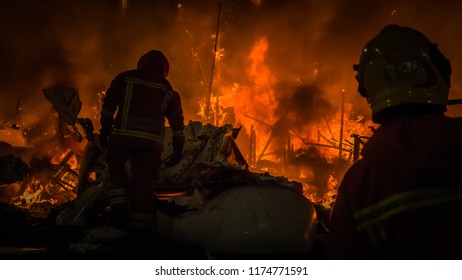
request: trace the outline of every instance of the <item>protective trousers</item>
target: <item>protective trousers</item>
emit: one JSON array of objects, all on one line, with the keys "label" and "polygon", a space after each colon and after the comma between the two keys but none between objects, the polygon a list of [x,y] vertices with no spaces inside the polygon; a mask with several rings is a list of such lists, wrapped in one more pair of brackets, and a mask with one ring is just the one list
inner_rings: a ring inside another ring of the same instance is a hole
[{"label": "protective trousers", "polygon": [[155,226],[155,210],[157,200],[154,187],[159,175],[159,171],[161,164],[160,152],[150,149],[134,147],[124,144],[110,144],[106,160],[109,166],[110,188],[108,195],[112,218],[123,227],[128,226],[130,230],[139,231],[146,231],[153,230]]}]

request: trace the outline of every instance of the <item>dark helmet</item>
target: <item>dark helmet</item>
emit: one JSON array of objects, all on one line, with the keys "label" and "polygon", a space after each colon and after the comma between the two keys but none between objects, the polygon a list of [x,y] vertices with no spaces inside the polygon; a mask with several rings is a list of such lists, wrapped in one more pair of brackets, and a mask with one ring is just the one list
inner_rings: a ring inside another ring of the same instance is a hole
[{"label": "dark helmet", "polygon": [[168,77],[169,69],[169,63],[166,57],[161,51],[157,50],[152,50],[140,57],[137,65],[137,69],[144,71],[151,72],[164,78]]},{"label": "dark helmet", "polygon": [[396,25],[388,25],[382,29],[380,33],[367,43],[363,49],[360,59],[359,65],[353,65],[357,72],[358,90],[367,100],[372,112],[373,119],[381,112],[390,108],[405,105],[417,105],[429,104],[441,108],[445,112],[449,91],[451,70],[450,63],[439,50],[436,44],[432,43],[425,35],[413,29]]}]

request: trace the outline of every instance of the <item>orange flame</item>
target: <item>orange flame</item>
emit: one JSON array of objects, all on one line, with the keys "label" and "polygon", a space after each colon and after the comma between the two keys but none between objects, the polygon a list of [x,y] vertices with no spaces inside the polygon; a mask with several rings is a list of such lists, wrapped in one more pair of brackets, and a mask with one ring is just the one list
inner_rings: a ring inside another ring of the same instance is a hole
[{"label": "orange flame", "polygon": [[[24,193],[14,202],[14,205],[24,208],[29,209],[33,204],[38,203],[48,202],[53,205],[66,202],[68,201],[63,201],[55,197],[59,192],[66,192],[70,193],[65,198],[75,198],[74,190],[77,185],[77,177],[74,172],[78,169],[79,163],[75,154],[73,154],[63,165],[64,170],[50,170],[42,174],[38,177],[31,176],[24,181],[25,187]],[[63,160],[69,155],[69,150],[52,158],[49,162],[56,166],[61,165]],[[45,199],[44,194],[47,194]]]},{"label": "orange flame", "polygon": [[[245,71],[247,82],[237,83],[230,85],[220,85],[219,91],[221,95],[211,95],[211,106],[216,124],[220,126],[229,123],[236,126],[244,126],[249,132],[251,127],[255,130],[256,140],[256,149],[255,154],[262,159],[266,159],[281,164],[289,150],[306,149],[314,146],[329,163],[333,163],[341,157],[344,161],[352,161],[354,146],[353,134],[365,136],[370,136],[371,132],[370,127],[375,125],[371,121],[367,121],[364,117],[353,115],[353,104],[345,102],[341,104],[342,110],[333,115],[322,118],[316,122],[305,123],[290,111],[283,117],[298,125],[296,130],[281,124],[282,128],[290,139],[290,145],[275,141],[271,143],[273,130],[277,130],[281,119],[274,113],[278,102],[275,90],[278,80],[266,62],[269,46],[266,36],[256,40],[248,56],[248,67]],[[327,192],[319,193],[314,186],[304,185],[306,196],[314,201],[328,204],[332,202],[332,198],[338,184],[332,175],[327,184]],[[312,178],[314,170],[302,170],[298,172],[298,177],[291,178],[289,173],[285,174],[289,179]],[[200,101],[200,109],[199,116],[205,117],[205,98]],[[285,155],[274,150],[285,148]],[[318,68],[313,73],[314,80],[318,75]],[[230,110],[233,115],[234,120],[227,116]]]}]

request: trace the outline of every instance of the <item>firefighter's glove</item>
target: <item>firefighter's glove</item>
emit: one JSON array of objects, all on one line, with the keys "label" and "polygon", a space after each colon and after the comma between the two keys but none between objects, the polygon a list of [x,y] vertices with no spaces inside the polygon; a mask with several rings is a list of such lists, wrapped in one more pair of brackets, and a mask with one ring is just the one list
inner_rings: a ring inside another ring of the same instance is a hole
[{"label": "firefighter's glove", "polygon": [[170,158],[165,164],[166,167],[171,167],[177,165],[181,160],[185,138],[183,137],[173,137],[173,152]]}]

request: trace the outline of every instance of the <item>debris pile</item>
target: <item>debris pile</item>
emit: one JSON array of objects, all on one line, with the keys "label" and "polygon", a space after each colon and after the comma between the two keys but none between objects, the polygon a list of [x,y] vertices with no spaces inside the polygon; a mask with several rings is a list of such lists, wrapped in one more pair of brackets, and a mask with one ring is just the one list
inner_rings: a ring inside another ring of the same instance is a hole
[{"label": "debris pile", "polygon": [[[198,245],[216,252],[253,254],[306,252],[312,248],[317,236],[317,222],[316,207],[303,194],[303,185],[299,182],[289,180],[282,176],[274,176],[266,172],[258,173],[251,171],[236,142],[240,129],[228,124],[218,127],[213,125],[190,121],[185,128],[186,141],[180,163],[168,168],[162,167],[155,190],[162,202],[158,212],[158,234]],[[0,173],[2,202],[8,203],[8,213],[19,212],[35,219],[34,224],[40,223],[57,228],[74,227],[92,229],[105,225],[108,207],[106,193],[108,188],[107,167],[104,162],[104,151],[99,144],[98,134],[94,133],[91,120],[77,117],[81,105],[76,91],[68,89],[43,90],[45,94],[61,117],[58,136],[68,141],[81,142],[86,139],[85,147],[80,154],[71,148],[52,159],[46,158],[34,158],[27,164],[18,156],[8,154],[0,160],[2,168]],[[171,131],[167,127],[165,147],[162,160],[167,161],[172,152]],[[78,126],[85,132],[80,134]]]}]

